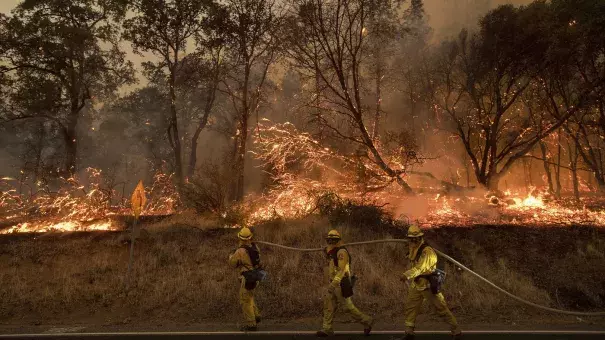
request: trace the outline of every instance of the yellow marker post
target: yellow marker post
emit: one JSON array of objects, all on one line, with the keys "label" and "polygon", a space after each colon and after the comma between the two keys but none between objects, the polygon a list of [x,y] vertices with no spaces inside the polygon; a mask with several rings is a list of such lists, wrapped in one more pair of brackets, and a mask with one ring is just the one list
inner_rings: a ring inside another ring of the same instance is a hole
[{"label": "yellow marker post", "polygon": [[136,229],[138,218],[144,208],[146,201],[145,190],[141,179],[135,189],[131,197],[131,208],[133,212],[134,221],[131,233],[131,237],[130,254],[127,273],[126,282],[126,287],[128,287],[130,279],[133,262],[134,252],[134,245],[135,241]]}]

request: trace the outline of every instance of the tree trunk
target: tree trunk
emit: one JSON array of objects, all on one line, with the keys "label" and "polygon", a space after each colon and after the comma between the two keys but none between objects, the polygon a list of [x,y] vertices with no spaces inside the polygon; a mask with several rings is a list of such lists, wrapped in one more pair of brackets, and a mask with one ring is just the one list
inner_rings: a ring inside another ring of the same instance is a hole
[{"label": "tree trunk", "polygon": [[65,175],[69,177],[73,176],[76,172],[77,168],[77,147],[78,143],[77,138],[77,132],[78,112],[73,110],[68,119],[68,121],[65,127],[65,131],[64,136],[66,152],[65,165]]},{"label": "tree trunk", "polygon": [[323,125],[322,120],[322,112],[320,107],[321,103],[321,95],[320,76],[318,68],[316,66],[315,73],[315,88],[316,92],[315,103],[317,131],[316,138],[320,143],[323,141],[324,137]]},{"label": "tree trunk", "polygon": [[558,198],[561,198],[561,192],[562,192],[560,175],[561,169],[561,129],[559,129],[558,134],[558,150],[557,161],[557,165],[555,169],[555,172],[556,186],[557,184],[555,196]]},{"label": "tree trunk", "polygon": [[234,195],[233,200],[237,202],[242,202],[244,195],[244,177],[246,148],[247,144],[248,120],[250,115],[249,88],[250,76],[251,70],[248,62],[244,70],[244,76],[242,100],[242,108],[240,114],[237,135],[239,137],[235,157],[235,167],[234,165],[235,172]]},{"label": "tree trunk", "polygon": [[487,190],[498,190],[499,181],[500,179],[500,175],[484,174],[478,173],[476,177],[479,184],[485,188]]},{"label": "tree trunk", "polygon": [[573,187],[575,200],[579,202],[580,200],[579,183],[577,167],[577,158],[575,164],[573,164],[572,169],[572,173]]},{"label": "tree trunk", "polygon": [[569,164],[571,171],[572,181],[575,200],[579,203],[580,199],[579,184],[578,171],[577,167],[579,158],[579,153],[576,147],[572,145],[572,144],[568,137],[567,141],[569,160]]},{"label": "tree trunk", "polygon": [[[193,177],[197,163],[197,148],[200,134],[207,125],[210,112],[211,109],[207,107],[206,111],[194,133],[192,137],[190,155],[188,169],[187,173],[189,177]],[[206,105],[212,105],[211,103]]]},{"label": "tree trunk", "polygon": [[553,183],[552,179],[552,175],[550,170],[550,166],[548,161],[546,145],[542,142],[540,142],[539,145],[541,150],[543,163],[546,175],[547,176],[548,188],[549,193],[554,193]]},{"label": "tree trunk", "polygon": [[239,137],[237,134],[233,140],[233,144],[232,144],[228,159],[230,164],[228,164],[230,172],[229,173],[229,177],[231,178],[229,192],[229,201],[236,201],[237,191],[236,193],[237,184],[236,186],[237,171],[236,167],[238,150],[239,146]]},{"label": "tree trunk", "polygon": [[578,173],[576,168],[572,168],[572,173],[573,187],[575,200],[578,202],[580,201],[579,182],[578,177]]},{"label": "tree trunk", "polygon": [[372,140],[376,141],[378,137],[379,124],[381,111],[381,103],[382,99],[381,94],[382,67],[380,59],[380,48],[375,52],[377,53],[376,70],[376,108],[374,120],[372,136]]},{"label": "tree trunk", "polygon": [[526,193],[527,193],[529,185],[528,174],[527,167],[528,159],[523,159],[522,161],[523,169],[523,173],[524,185]]},{"label": "tree trunk", "polygon": [[383,159],[379,151],[375,147],[371,137],[370,137],[366,128],[364,124],[360,113],[357,113],[358,116],[356,118],[359,130],[360,130],[364,143],[371,153],[374,159],[374,161],[387,175],[392,177],[403,188],[405,192],[409,194],[413,193],[412,189],[406,181],[401,178],[401,174],[399,174],[389,167]]},{"label": "tree trunk", "polygon": [[187,174],[188,177],[192,177],[194,174],[197,162],[197,152],[198,140],[200,135],[203,128],[203,127],[199,126],[198,127],[194,133],[194,134],[191,141],[191,147],[188,167]]},{"label": "tree trunk", "polygon": [[587,178],[587,184],[591,192],[595,192],[596,191],[595,188],[593,181],[594,179],[594,173],[590,173],[589,171]]},{"label": "tree trunk", "polygon": [[465,152],[464,155],[464,164],[466,175],[466,187],[469,188],[470,186],[470,174],[471,176],[470,170],[470,166],[468,158],[468,156]]},{"label": "tree trunk", "polygon": [[235,192],[234,200],[237,202],[242,202],[244,195],[244,180],[245,160],[247,139],[248,119],[244,115],[240,123],[240,134],[236,154],[235,169],[236,173]]},{"label": "tree trunk", "polygon": [[171,112],[169,131],[169,138],[172,138],[172,145],[175,162],[175,170],[177,182],[180,186],[183,182],[182,155],[182,150],[179,132],[178,127],[178,120],[176,104],[175,79],[176,75],[175,74],[176,70],[172,69],[171,71],[169,88],[170,94],[170,114]]},{"label": "tree trunk", "polygon": [[40,168],[42,163],[42,155],[44,147],[44,142],[46,131],[44,123],[40,123],[38,133],[38,139],[36,147],[36,159],[34,171],[34,176],[33,180],[34,184],[37,183],[42,171]]},{"label": "tree trunk", "polygon": [[487,186],[489,190],[497,191],[498,189],[500,178],[500,176],[490,176],[487,181]]},{"label": "tree trunk", "polygon": [[220,52],[214,61],[212,85],[206,94],[206,100],[204,108],[204,112],[195,131],[191,141],[191,151],[189,160],[188,173],[187,171],[189,177],[193,176],[197,163],[197,148],[199,137],[203,129],[207,126],[210,114],[214,106],[214,101],[215,103],[217,89],[219,85],[219,79],[221,66],[220,57]]},{"label": "tree trunk", "polygon": [[605,192],[605,179],[601,177],[596,177],[597,185],[598,185],[598,189],[599,193],[604,194]]}]

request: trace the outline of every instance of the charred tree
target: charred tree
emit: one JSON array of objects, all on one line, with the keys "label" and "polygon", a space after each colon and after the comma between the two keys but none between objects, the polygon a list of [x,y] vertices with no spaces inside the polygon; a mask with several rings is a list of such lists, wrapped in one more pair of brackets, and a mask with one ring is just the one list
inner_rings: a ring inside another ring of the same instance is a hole
[{"label": "charred tree", "polygon": [[567,138],[568,153],[569,159],[569,166],[571,173],[573,188],[574,196],[576,201],[578,202],[580,201],[579,180],[578,173],[579,153],[576,147],[572,143],[571,138]]},{"label": "charred tree", "polygon": [[[550,116],[543,110],[531,110],[531,106],[524,105],[522,98],[526,92],[533,92],[543,85],[539,77],[552,61],[545,52],[552,48],[550,37],[542,28],[551,22],[541,22],[551,14],[547,3],[537,2],[525,7],[502,6],[491,12],[481,20],[479,33],[470,35],[464,30],[457,40],[448,43],[434,61],[432,71],[425,76],[426,86],[429,90],[430,105],[440,114],[447,118],[445,127],[461,141],[472,163],[477,181],[487,189],[497,189],[500,180],[518,160],[522,159],[543,139],[555,131],[579,110],[574,104],[558,115]],[[582,101],[584,97],[580,96],[574,103]]]},{"label": "charred tree", "polygon": [[547,177],[548,189],[549,193],[554,193],[553,183],[552,179],[552,175],[550,169],[550,164],[548,156],[548,152],[546,144],[542,141],[539,144],[542,156],[542,157],[545,173]]},{"label": "charred tree", "polygon": [[553,116],[558,118],[572,113],[569,123],[564,125],[563,129],[572,139],[583,163],[588,167],[593,174],[600,192],[605,192],[605,162],[601,154],[605,147],[602,137],[605,133],[605,111],[602,98],[605,94],[605,63],[602,62],[605,57],[605,42],[599,32],[605,28],[602,22],[593,18],[605,16],[605,7],[602,2],[594,1],[579,2],[568,0],[560,0],[552,9],[554,13],[553,20],[558,28],[554,31],[552,52],[553,64],[543,72],[543,88],[541,106]]},{"label": "charred tree", "polygon": [[559,127],[559,130],[557,134],[557,163],[555,169],[556,186],[555,197],[559,199],[561,198],[562,187],[561,186],[561,154],[562,150],[561,145],[561,130]]}]

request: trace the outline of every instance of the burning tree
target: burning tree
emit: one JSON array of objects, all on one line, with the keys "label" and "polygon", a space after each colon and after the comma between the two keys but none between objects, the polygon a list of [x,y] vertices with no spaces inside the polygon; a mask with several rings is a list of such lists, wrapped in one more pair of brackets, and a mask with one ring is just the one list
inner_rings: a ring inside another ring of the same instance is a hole
[{"label": "burning tree", "polygon": [[[275,183],[268,192],[260,199],[252,204],[260,206],[253,213],[252,220],[271,218],[275,215],[293,217],[298,217],[315,210],[320,199],[326,195],[337,195],[344,198],[374,200],[373,192],[381,190],[388,186],[380,176],[381,168],[374,162],[368,161],[362,162],[343,154],[337,150],[326,147],[309,133],[299,131],[292,123],[274,124],[267,120],[263,120],[259,125],[259,133],[255,135],[255,144],[258,148],[253,152],[256,158],[262,162],[262,167],[269,170]],[[360,183],[351,180],[360,171],[373,174]],[[314,173],[321,173],[320,179],[315,178]]]},{"label": "burning tree", "polygon": [[523,104],[522,97],[531,91],[542,91],[544,85],[539,76],[557,62],[547,53],[553,50],[550,31],[556,31],[557,27],[550,19],[551,11],[546,3],[537,2],[526,7],[501,6],[482,19],[479,33],[469,35],[467,31],[462,31],[458,39],[447,43],[443,46],[425,80],[424,87],[428,90],[430,102],[437,114],[445,117],[445,128],[460,140],[468,154],[478,182],[489,189],[497,189],[499,181],[519,159],[523,158],[544,138],[560,127],[578,111],[578,106],[571,105],[552,116],[545,110],[533,110]]},{"label": "burning tree", "polygon": [[605,6],[603,2],[594,0],[578,2],[569,0],[552,1],[552,7],[559,29],[555,34],[557,64],[544,75],[545,84],[543,108],[558,118],[566,112],[573,111],[569,124],[564,125],[565,130],[574,143],[574,150],[594,175],[600,191],[605,191],[605,162],[602,154],[605,147],[605,106],[603,99],[605,92],[605,44],[601,33],[605,28],[605,23],[602,18],[605,17]]},{"label": "burning tree", "polygon": [[[321,90],[323,104],[319,106],[310,104],[326,113],[319,117],[321,124],[337,138],[353,144],[358,150],[357,154],[375,164],[379,169],[379,175],[388,181],[395,181],[409,194],[413,190],[403,178],[408,166],[407,162],[389,162],[380,150],[380,143],[372,134],[371,129],[367,128],[368,120],[376,122],[376,115],[382,109],[378,106],[374,114],[364,100],[364,92],[371,80],[363,76],[364,64],[369,61],[370,50],[368,29],[376,17],[376,10],[393,11],[397,9],[397,1],[346,0],[342,1],[296,0],[293,4],[294,13],[289,17],[288,34],[288,55],[302,75],[317,82]],[[401,155],[406,155],[408,151],[404,151]]]}]

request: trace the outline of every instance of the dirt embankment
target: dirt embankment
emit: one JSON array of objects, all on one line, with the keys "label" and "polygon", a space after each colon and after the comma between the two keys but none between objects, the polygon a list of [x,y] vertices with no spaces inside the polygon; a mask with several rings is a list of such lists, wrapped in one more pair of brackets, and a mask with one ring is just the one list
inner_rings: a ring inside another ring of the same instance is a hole
[{"label": "dirt embankment", "polygon": [[[4,235],[0,237],[0,324],[87,324],[106,325],[148,323],[183,324],[207,321],[236,322],[240,319],[235,272],[226,266],[227,255],[236,247],[235,231],[231,229],[212,229],[210,224],[198,229],[181,220],[170,220],[146,226],[147,232],[136,243],[133,287],[126,292],[123,282],[128,260],[128,242],[121,233],[113,232],[31,235]],[[559,308],[578,310],[605,310],[605,229],[583,228],[464,227],[445,226],[428,231],[426,237],[429,242],[504,288],[531,301]],[[321,253],[301,253],[262,247],[263,258],[272,278],[258,290],[258,301],[266,319],[286,321],[293,319],[319,318],[322,306],[321,297],[324,259]],[[405,246],[401,244],[364,245],[351,249],[354,270],[360,278],[354,299],[359,307],[386,322],[401,322],[405,290],[399,279],[407,264]],[[541,312],[513,301],[465,273],[446,264],[448,275],[445,294],[454,312],[462,322],[484,323],[579,322],[575,317],[563,317]],[[323,244],[323,237],[329,228],[328,222],[317,217],[299,221],[277,222],[259,226],[255,230],[257,239],[301,247],[316,247]],[[403,236],[406,230],[341,227],[346,241],[358,241]],[[605,324],[603,319],[582,318],[590,322]],[[432,314],[424,319],[436,319]]]}]

